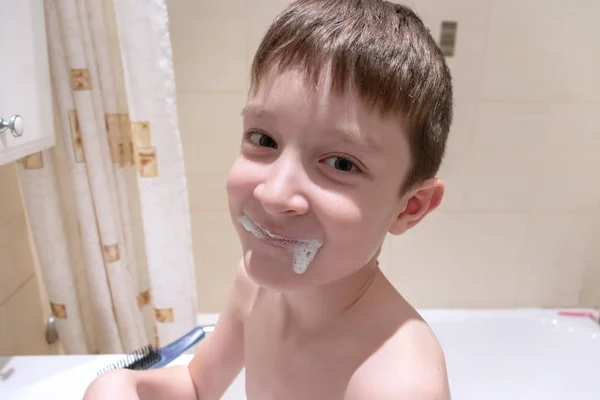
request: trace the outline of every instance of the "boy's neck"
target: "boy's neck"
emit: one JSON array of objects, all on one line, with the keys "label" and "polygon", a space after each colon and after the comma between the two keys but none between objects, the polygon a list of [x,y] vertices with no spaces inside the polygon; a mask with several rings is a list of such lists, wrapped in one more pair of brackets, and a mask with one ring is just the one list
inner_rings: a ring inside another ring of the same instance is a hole
[{"label": "boy's neck", "polygon": [[289,291],[281,293],[284,309],[286,332],[302,332],[310,335],[318,333],[329,326],[361,300],[369,291],[372,285],[383,275],[375,259],[354,274],[331,283],[313,288],[301,290]]}]

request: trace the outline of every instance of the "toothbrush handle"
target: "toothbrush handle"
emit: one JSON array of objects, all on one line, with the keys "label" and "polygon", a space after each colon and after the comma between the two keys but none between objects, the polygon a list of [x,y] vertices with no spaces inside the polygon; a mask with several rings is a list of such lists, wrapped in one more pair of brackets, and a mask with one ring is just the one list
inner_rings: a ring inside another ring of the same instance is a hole
[{"label": "toothbrush handle", "polygon": [[149,369],[156,369],[165,366],[174,360],[191,347],[201,340],[206,334],[205,328],[207,327],[200,326],[193,329],[182,337],[158,350],[160,354],[160,361],[150,367]]}]

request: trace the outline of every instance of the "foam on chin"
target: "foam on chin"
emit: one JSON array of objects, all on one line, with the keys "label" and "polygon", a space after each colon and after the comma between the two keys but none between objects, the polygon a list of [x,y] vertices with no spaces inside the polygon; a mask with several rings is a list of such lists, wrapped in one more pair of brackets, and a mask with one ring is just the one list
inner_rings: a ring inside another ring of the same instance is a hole
[{"label": "foam on chin", "polygon": [[286,239],[271,233],[260,227],[246,215],[242,215],[238,220],[247,231],[253,234],[258,238],[261,239],[269,237],[279,241],[279,245],[290,250],[292,254],[293,264],[293,271],[297,274],[301,274],[305,273],[313,259],[323,243],[319,240],[292,240]]}]

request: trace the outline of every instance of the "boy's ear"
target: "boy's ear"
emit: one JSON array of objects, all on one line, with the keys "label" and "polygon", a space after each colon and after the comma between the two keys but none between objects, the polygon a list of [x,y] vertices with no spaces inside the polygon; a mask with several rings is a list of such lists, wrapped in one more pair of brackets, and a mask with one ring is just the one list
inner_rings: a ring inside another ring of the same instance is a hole
[{"label": "boy's ear", "polygon": [[410,191],[407,195],[407,200],[403,200],[403,206],[397,215],[395,220],[389,230],[392,235],[400,235],[417,224],[430,212],[437,208],[441,202],[445,189],[443,181],[436,178],[432,178],[421,183],[417,188]]}]

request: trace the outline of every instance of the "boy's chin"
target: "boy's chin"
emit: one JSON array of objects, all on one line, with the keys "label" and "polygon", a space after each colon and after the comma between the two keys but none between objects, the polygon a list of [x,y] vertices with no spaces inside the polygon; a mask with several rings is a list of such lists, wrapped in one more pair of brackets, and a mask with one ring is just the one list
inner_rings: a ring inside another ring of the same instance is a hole
[{"label": "boy's chin", "polygon": [[283,291],[300,289],[308,284],[306,277],[307,273],[299,275],[293,272],[291,262],[289,266],[267,258],[253,256],[251,251],[245,253],[244,258],[244,263],[247,274],[254,283],[261,287],[277,291]]},{"label": "boy's chin", "polygon": [[252,281],[260,287],[278,292],[293,291],[300,291],[306,289],[312,289],[340,282],[358,272],[359,271],[344,271],[334,275],[328,274],[323,270],[323,266],[313,262],[304,274],[296,274],[293,270],[291,262],[287,266],[279,260],[252,254],[252,251],[246,251],[244,255],[244,264],[247,274]]}]

